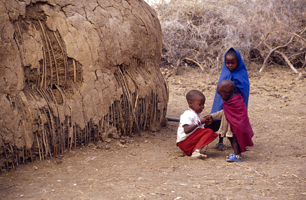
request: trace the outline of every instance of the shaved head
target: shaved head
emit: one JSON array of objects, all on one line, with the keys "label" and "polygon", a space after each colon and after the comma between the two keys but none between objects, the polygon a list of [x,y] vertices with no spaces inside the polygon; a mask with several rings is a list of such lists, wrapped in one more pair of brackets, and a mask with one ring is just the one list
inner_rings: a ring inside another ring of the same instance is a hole
[{"label": "shaved head", "polygon": [[219,87],[219,89],[224,89],[231,93],[232,92],[234,91],[234,83],[230,80],[224,79],[226,80],[221,81],[219,85],[217,87],[217,91]]},{"label": "shaved head", "polygon": [[186,98],[187,102],[192,102],[196,99],[200,98],[204,98],[205,100],[205,97],[203,93],[197,90],[192,90],[190,91],[186,94]]},{"label": "shaved head", "polygon": [[231,98],[234,94],[234,88],[235,86],[233,82],[229,80],[224,80],[222,81],[221,81],[217,87],[217,92],[221,97],[224,101],[226,101]]}]

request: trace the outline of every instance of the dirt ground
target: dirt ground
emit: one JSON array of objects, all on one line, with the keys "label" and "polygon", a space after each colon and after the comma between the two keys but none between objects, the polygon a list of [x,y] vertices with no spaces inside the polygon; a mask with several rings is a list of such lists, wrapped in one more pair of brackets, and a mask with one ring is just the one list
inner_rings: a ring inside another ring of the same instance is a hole
[{"label": "dirt ground", "polygon": [[[270,68],[263,73],[249,72],[251,88],[249,103],[249,117],[255,134],[253,138],[255,146],[243,154],[243,162],[235,163],[229,163],[225,162],[225,156],[232,152],[231,148],[222,152],[214,149],[217,140],[211,143],[206,151],[208,158],[203,160],[191,158],[183,154],[175,144],[178,122],[171,122],[159,132],[142,132],[142,137],[134,136],[91,145],[81,149],[75,149],[58,158],[19,166],[16,171],[6,172],[0,176],[0,199],[287,199],[306,199],[306,151],[304,146],[306,142],[306,133],[305,129],[306,119],[306,91],[305,78],[296,80],[297,76],[288,69]],[[206,95],[206,106],[202,114],[206,115],[210,112],[219,73],[202,73],[198,69],[187,68],[180,70],[177,76],[167,77],[170,93],[168,116],[177,117],[188,107],[185,98],[185,93],[191,89],[199,89]],[[225,139],[225,144],[229,147],[229,142]]]}]

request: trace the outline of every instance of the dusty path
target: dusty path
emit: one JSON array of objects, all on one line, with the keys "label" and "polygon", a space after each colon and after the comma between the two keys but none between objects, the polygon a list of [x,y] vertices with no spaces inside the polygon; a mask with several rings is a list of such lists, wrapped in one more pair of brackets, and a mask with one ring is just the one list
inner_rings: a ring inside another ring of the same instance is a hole
[{"label": "dusty path", "polygon": [[[216,151],[213,147],[216,141],[209,145],[207,152],[209,157],[204,160],[196,160],[184,155],[175,145],[177,122],[171,122],[159,132],[149,133],[142,133],[142,137],[131,137],[109,143],[92,144],[88,147],[67,152],[63,157],[41,162],[31,163],[25,166],[19,166],[15,172],[7,172],[0,176],[0,199],[306,199],[306,151],[304,146],[306,142],[306,133],[305,129],[306,119],[306,92],[305,79],[295,80],[297,76],[288,70],[278,70],[273,69],[262,74],[250,73],[251,91],[249,106],[249,116],[255,135],[253,139],[255,146],[245,153],[241,163],[226,163],[225,157],[232,149],[222,152]],[[168,115],[178,118],[187,106],[184,96],[186,92],[193,88],[202,90],[207,99],[203,114],[209,114],[217,81],[219,74],[204,75],[193,69],[178,73],[183,75],[168,78],[170,97]],[[225,145],[229,146],[228,140]]]}]

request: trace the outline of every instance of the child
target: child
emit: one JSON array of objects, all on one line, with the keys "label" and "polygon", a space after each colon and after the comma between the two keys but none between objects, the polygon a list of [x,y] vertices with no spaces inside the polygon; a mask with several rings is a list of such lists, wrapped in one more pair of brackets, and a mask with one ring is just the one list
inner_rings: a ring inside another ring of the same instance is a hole
[{"label": "child", "polygon": [[[230,48],[225,54],[224,63],[220,76],[218,83],[219,86],[220,82],[227,79],[233,81],[235,85],[235,93],[239,94],[244,98],[244,102],[246,106],[248,106],[249,90],[250,86],[249,83],[248,74],[246,68],[242,59],[239,52],[236,50],[232,48]],[[216,91],[211,112],[212,113],[219,112],[222,108],[222,103],[223,101],[220,95]],[[215,148],[221,151],[228,149],[224,146],[223,142],[223,138],[219,136],[219,141],[216,146]],[[212,123],[209,127],[210,128],[215,132],[219,129],[220,125],[220,121],[215,120]]]},{"label": "child", "polygon": [[208,156],[199,152],[201,149],[219,136],[209,128],[204,128],[204,124],[209,122],[209,119],[205,117],[203,118],[200,117],[200,113],[203,111],[205,102],[205,96],[200,91],[196,90],[192,90],[187,93],[186,97],[189,107],[180,117],[180,122],[177,133],[177,146],[185,153],[189,156],[197,158],[204,158]]},{"label": "child", "polygon": [[227,156],[226,161],[230,162],[235,161],[242,161],[242,157],[241,152],[245,152],[247,146],[253,146],[252,138],[254,134],[251,127],[248,116],[246,104],[244,102],[244,98],[239,94],[234,94],[235,87],[234,83],[229,80],[222,80],[217,87],[217,91],[218,93],[224,101],[223,104],[223,110],[214,113],[210,116],[206,116],[212,120],[221,120],[221,124],[218,132],[221,137],[228,137],[232,146],[234,153]]}]

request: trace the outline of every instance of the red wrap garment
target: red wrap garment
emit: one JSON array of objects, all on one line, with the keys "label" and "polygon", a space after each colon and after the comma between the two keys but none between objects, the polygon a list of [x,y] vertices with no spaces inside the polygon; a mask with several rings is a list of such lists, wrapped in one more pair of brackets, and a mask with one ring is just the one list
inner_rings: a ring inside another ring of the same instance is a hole
[{"label": "red wrap garment", "polygon": [[248,117],[247,108],[244,102],[243,103],[244,98],[239,94],[237,94],[227,101],[223,101],[223,108],[225,116],[230,125],[232,131],[235,135],[239,145],[242,152],[245,152],[247,146],[253,146],[252,138],[254,134]]}]

